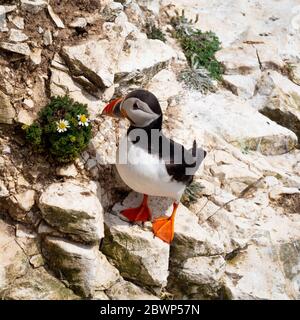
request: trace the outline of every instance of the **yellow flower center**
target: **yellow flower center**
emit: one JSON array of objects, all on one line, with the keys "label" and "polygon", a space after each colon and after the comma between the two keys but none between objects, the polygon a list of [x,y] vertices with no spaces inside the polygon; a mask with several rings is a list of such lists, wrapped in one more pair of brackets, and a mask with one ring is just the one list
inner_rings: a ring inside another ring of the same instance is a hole
[{"label": "yellow flower center", "polygon": [[66,123],[64,122],[59,122],[58,126],[60,130],[61,129],[65,129],[66,127]]},{"label": "yellow flower center", "polygon": [[80,121],[83,123],[86,123],[87,119],[85,115],[81,115],[80,117]]}]

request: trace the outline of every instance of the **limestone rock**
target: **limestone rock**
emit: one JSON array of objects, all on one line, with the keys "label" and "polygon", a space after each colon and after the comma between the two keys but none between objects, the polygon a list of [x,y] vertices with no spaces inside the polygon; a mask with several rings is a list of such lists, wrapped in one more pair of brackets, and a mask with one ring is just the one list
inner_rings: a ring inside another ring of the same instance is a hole
[{"label": "limestone rock", "polygon": [[265,70],[270,69],[281,71],[283,71],[285,67],[285,64],[280,55],[279,52],[278,48],[274,45],[268,44],[263,43],[265,44],[259,43],[261,44],[256,44],[255,47],[257,51],[257,57],[258,57],[261,69]]},{"label": "limestone rock", "polygon": [[0,14],[6,14],[11,12],[15,10],[18,7],[15,5],[0,5]]},{"label": "limestone rock", "polygon": [[53,42],[53,38],[51,30],[49,30],[49,29],[45,31],[43,35],[43,42],[45,46],[53,45],[52,44]]},{"label": "limestone rock", "polygon": [[118,279],[119,275],[118,271],[111,265],[109,263],[104,255],[98,250],[98,246],[90,246],[82,245],[58,238],[48,236],[44,241],[42,247],[42,251],[50,267],[58,276],[67,281],[72,289],[77,293],[85,297],[89,297],[93,295],[96,290],[103,290],[107,289]]},{"label": "limestone rock", "polygon": [[113,21],[113,18],[116,18],[124,9],[123,5],[119,2],[111,1],[113,2],[108,3],[104,8],[103,13],[105,14],[109,21]]},{"label": "limestone rock", "polygon": [[234,94],[246,99],[253,97],[253,96],[255,92],[256,83],[258,76],[261,73],[256,73],[258,74],[254,76],[252,75],[239,75],[241,74],[233,75],[225,75],[223,76],[223,80],[225,84]]},{"label": "limestone rock", "polygon": [[22,249],[15,240],[14,235],[14,229],[12,225],[7,224],[4,220],[0,219],[0,275],[0,297],[2,291],[9,287],[16,279],[22,276],[27,272],[28,266],[28,260]]},{"label": "limestone rock", "polygon": [[31,209],[34,204],[35,195],[35,191],[33,190],[28,190],[24,192],[16,195],[15,196],[16,199],[19,204],[19,205],[23,210],[28,211]]},{"label": "limestone rock", "polygon": [[1,42],[0,45],[0,49],[13,53],[15,53],[21,56],[29,56],[31,51],[27,43],[16,43],[16,44],[5,42]]},{"label": "limestone rock", "polygon": [[147,39],[139,39],[135,40],[127,40],[127,49],[120,54],[116,74],[116,81],[123,83],[133,79],[140,84],[151,78],[156,73],[165,67],[176,55],[173,49],[159,40]]},{"label": "limestone rock", "polygon": [[21,7],[25,10],[33,14],[36,14],[42,10],[47,7],[47,1],[41,0],[21,0]]},{"label": "limestone rock", "polygon": [[71,290],[67,288],[57,279],[53,276],[48,273],[43,267],[36,269],[32,269],[23,277],[19,277],[10,287],[6,289],[0,294],[1,298],[11,300],[72,300],[80,298],[74,294]]},{"label": "limestone rock", "polygon": [[246,148],[258,151],[266,155],[273,155],[285,153],[293,149],[297,144],[297,138],[295,134],[285,128],[278,125],[251,108],[249,104],[233,95],[226,92],[221,92],[209,95],[201,99],[198,93],[193,93],[183,102],[185,105],[185,112],[183,120],[184,126],[186,131],[188,126],[188,121],[195,121],[191,130],[197,130],[199,135],[205,132],[212,133],[222,137],[226,141],[241,148]]},{"label": "limestone rock", "polygon": [[289,242],[281,244],[278,251],[279,251],[279,257],[281,262],[282,262],[284,273],[287,278],[291,283],[291,286],[294,293],[294,298],[299,299],[300,298],[299,289],[300,285],[299,284],[299,275],[300,277],[299,266],[300,268],[299,261],[300,252],[299,249],[300,245],[300,241],[296,239],[296,241]]},{"label": "limestone rock", "polygon": [[261,106],[259,106],[260,112],[272,120],[294,132],[300,140],[300,113],[299,109],[300,99],[300,87],[281,75],[275,71],[267,71],[262,77],[259,85],[259,89],[258,93],[261,93],[265,98]]},{"label": "limestone rock", "polygon": [[35,202],[35,196],[36,194],[34,190],[28,190],[23,192],[16,194],[11,195],[8,201],[9,201],[9,213],[11,217],[19,221],[20,221],[24,220],[27,214],[31,209],[33,206]]},{"label": "limestone rock", "polygon": [[137,206],[140,199],[132,193],[121,205],[117,204],[113,207],[112,212],[105,215],[106,234],[102,246],[102,251],[113,260],[115,265],[118,269],[123,277],[130,279],[137,283],[157,287],[165,286],[168,274],[169,245],[157,238],[154,238],[152,232],[144,229],[137,225],[132,225],[114,214],[127,207],[133,207]]},{"label": "limestone rock", "polygon": [[77,177],[75,176],[79,173],[78,172],[75,165],[74,164],[70,164],[62,167],[57,168],[56,172],[57,174],[57,175],[65,177]]},{"label": "limestone rock", "polygon": [[108,296],[106,295],[104,291],[96,291],[93,297],[93,300],[110,300]]},{"label": "limestone rock", "polygon": [[41,63],[42,59],[41,55],[42,53],[42,49],[40,48],[35,48],[31,51],[30,58],[31,60],[34,65],[39,65]]},{"label": "limestone rock", "polygon": [[128,3],[127,3],[125,8],[125,12],[128,17],[129,20],[136,25],[145,25],[146,21],[146,15],[144,11],[142,9],[136,2],[137,1],[132,1]]},{"label": "limestone rock", "polygon": [[0,90],[0,123],[11,124],[13,123],[13,120],[15,116],[15,111],[10,102],[10,98]]},{"label": "limestone rock", "polygon": [[[223,250],[224,253],[229,254],[238,250],[245,247],[251,240],[253,236],[257,231],[254,221],[258,218],[261,213],[258,207],[253,204],[251,205],[249,201],[243,207],[243,200],[240,202],[233,202],[234,206],[232,206],[230,212],[224,209],[216,208],[206,220],[201,222],[201,226],[204,228],[208,226],[216,232],[218,233],[219,240],[222,244],[224,249]],[[250,211],[251,209],[251,215],[242,214],[245,212],[245,207]]]},{"label": "limestone rock", "polygon": [[45,264],[43,256],[41,254],[37,254],[31,257],[29,263],[30,261],[31,266],[34,268],[38,268],[44,265]]},{"label": "limestone rock", "polygon": [[[180,265],[190,258],[201,256],[221,255],[224,251],[223,243],[220,240],[217,232],[211,228],[198,225],[198,217],[181,204],[177,211],[175,222],[175,234],[174,239],[171,245],[170,261],[172,265]],[[171,208],[168,208],[167,214],[171,214]]]},{"label": "limestone rock", "polygon": [[238,47],[225,48],[221,50],[216,53],[216,59],[220,62],[225,66],[225,74],[229,75],[229,74],[233,75],[240,74],[247,74],[258,71],[260,67],[256,51],[254,47],[249,45],[242,45]]},{"label": "limestone rock", "polygon": [[[146,39],[147,37],[145,33],[142,33],[136,25],[128,21],[128,18],[125,12],[120,12],[117,16],[114,22],[115,23],[110,25],[110,27],[107,23],[103,25],[108,28],[107,32],[111,32],[109,30],[111,27],[114,28],[117,26],[117,28],[121,29],[120,34],[122,37],[127,38],[127,37],[133,39]],[[124,48],[123,48],[123,49],[127,50]]]},{"label": "limestone rock", "polygon": [[17,8],[16,5],[0,5],[0,32],[7,32],[8,30],[6,18],[6,14],[11,12],[15,10]]},{"label": "limestone rock", "polygon": [[31,99],[24,99],[23,103],[25,107],[26,108],[30,109],[34,108],[34,101]]},{"label": "limestone rock", "polygon": [[213,175],[218,178],[221,182],[222,183],[238,182],[241,182],[246,184],[247,185],[254,183],[260,178],[260,174],[257,172],[250,171],[244,163],[236,161],[234,164],[230,164],[216,165],[211,167],[210,169]]},{"label": "limestone rock", "polygon": [[300,64],[296,64],[291,66],[292,70],[291,71],[292,81],[298,85],[300,85]]},{"label": "limestone rock", "polygon": [[9,196],[9,192],[6,187],[3,181],[0,180],[0,198],[4,198]]},{"label": "limestone rock", "polygon": [[145,290],[139,287],[128,281],[126,281],[123,279],[118,280],[113,286],[106,290],[106,294],[108,295],[110,299],[115,300],[157,300],[158,298]]},{"label": "limestone rock", "polygon": [[162,110],[165,111],[168,105],[168,100],[171,98],[175,98],[181,94],[182,94],[183,90],[183,89],[179,82],[177,81],[176,76],[173,72],[165,69],[157,73],[151,80],[147,86],[147,90],[148,90],[154,94],[158,99],[160,103]]},{"label": "limestone rock", "polygon": [[226,275],[224,278],[228,298],[240,300],[241,299],[261,300],[270,299],[282,299],[284,300],[293,298],[292,292],[288,295],[286,285],[286,280],[281,268],[274,248],[267,246],[264,247],[250,246],[247,250],[239,254],[226,265]]},{"label": "limestone rock", "polygon": [[270,199],[274,200],[278,200],[282,195],[288,195],[299,194],[300,196],[300,192],[299,188],[291,188],[279,186],[273,188],[269,191],[269,195]]},{"label": "limestone rock", "polygon": [[160,1],[158,0],[150,0],[152,1],[146,0],[137,0],[137,2],[141,8],[148,10],[154,14],[157,15],[159,14],[160,6]]},{"label": "limestone rock", "polygon": [[[223,48],[234,47],[246,45],[251,48],[258,47],[265,44],[269,47],[274,46],[277,50],[276,54],[285,58],[298,59],[299,40],[298,36],[299,14],[298,3],[292,0],[284,4],[275,1],[269,2],[265,2],[258,7],[256,3],[250,2],[246,3],[242,0],[238,0],[232,5],[228,12],[228,7],[222,7],[222,2],[219,0],[208,6],[204,0],[190,0],[187,5],[186,0],[163,0],[161,5],[166,5],[173,4],[179,13],[181,9],[185,9],[185,14],[188,19],[195,19],[196,14],[199,14],[199,19],[195,26],[204,31],[208,31],[213,30],[219,37],[222,43]],[[240,8],[244,8],[242,16]]]},{"label": "limestone rock", "polygon": [[25,26],[24,18],[23,18],[19,16],[16,16],[12,18],[10,16],[9,19],[18,29],[22,30],[26,27]]},{"label": "limestone rock", "polygon": [[28,238],[35,239],[37,235],[36,234],[34,231],[26,227],[25,225],[18,223],[16,226],[16,237],[19,238]]},{"label": "limestone rock", "polygon": [[88,159],[85,165],[86,169],[89,171],[96,167],[97,163],[98,162],[94,159]]},{"label": "limestone rock", "polygon": [[38,227],[38,231],[37,229],[38,234],[43,235],[41,236],[49,235],[57,237],[61,237],[62,238],[64,237],[63,233],[60,232],[56,230],[50,226],[42,220]]},{"label": "limestone rock", "polygon": [[219,292],[222,286],[222,276],[224,275],[226,263],[222,256],[215,256],[209,257],[203,256],[205,257],[196,257],[187,259],[180,268],[175,268],[169,280],[169,284],[168,288],[170,292],[174,294],[175,298],[196,299],[211,299],[219,297]]},{"label": "limestone rock", "polygon": [[70,182],[68,182],[51,184],[42,194],[39,200],[39,205],[43,217],[51,226],[75,239],[86,242],[92,242],[100,240],[103,236],[103,216],[102,207],[96,195],[87,188]]},{"label": "limestone rock", "polygon": [[114,76],[117,60],[123,45],[123,40],[121,38],[114,41],[110,41],[106,39],[100,40],[89,40],[83,43],[73,46],[65,46],[61,53],[63,57],[70,69],[71,74],[76,77],[82,76],[94,85],[103,89],[112,86],[114,81]]},{"label": "limestone rock", "polygon": [[10,31],[10,35],[9,40],[13,42],[23,42],[27,40],[28,40],[28,36],[26,34],[19,30],[15,29],[11,29]]},{"label": "limestone rock", "polygon": [[96,98],[87,92],[84,87],[79,84],[69,75],[69,71],[63,61],[57,53],[52,61],[51,70],[51,78],[50,87],[52,96],[69,94],[74,100],[82,103],[87,104],[91,119],[94,119],[99,112],[99,107],[102,102],[100,99]]},{"label": "limestone rock", "polygon": [[70,23],[69,26],[73,28],[85,28],[87,26],[87,22],[86,18],[82,17],[79,17],[77,18]]},{"label": "limestone rock", "polygon": [[99,164],[102,165],[115,164],[116,162],[117,143],[119,134],[121,135],[126,134],[126,127],[119,124],[112,118],[105,118],[99,119],[99,130],[97,134],[92,138],[90,146],[93,151],[96,155],[96,159]]},{"label": "limestone rock", "polygon": [[62,21],[58,15],[54,12],[53,8],[49,5],[48,4],[47,8],[50,16],[58,28],[63,28],[61,29],[65,28],[63,21]]},{"label": "limestone rock", "polygon": [[33,115],[26,110],[25,109],[21,109],[18,114],[16,121],[19,123],[23,124],[30,125],[34,122],[35,118]]}]

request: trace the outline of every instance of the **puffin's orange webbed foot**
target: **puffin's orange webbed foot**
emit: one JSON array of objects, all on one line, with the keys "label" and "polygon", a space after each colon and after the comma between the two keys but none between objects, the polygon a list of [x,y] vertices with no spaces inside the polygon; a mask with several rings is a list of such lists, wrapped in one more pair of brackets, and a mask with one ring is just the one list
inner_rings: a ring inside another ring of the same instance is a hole
[{"label": "puffin's orange webbed foot", "polygon": [[122,210],[121,213],[124,216],[131,222],[145,222],[151,220],[151,212],[149,206],[148,208],[147,199],[147,195],[144,195],[144,198],[142,203],[139,207],[135,208],[130,208]]},{"label": "puffin's orange webbed foot", "polygon": [[169,244],[171,243],[174,237],[174,221],[172,221],[171,217],[160,217],[156,219],[155,219],[152,224],[152,227],[154,235]]},{"label": "puffin's orange webbed foot", "polygon": [[169,244],[171,243],[174,237],[174,228],[175,216],[178,205],[178,203],[174,202],[172,215],[169,217],[166,216],[155,218],[152,224],[152,227],[154,235],[158,237],[162,240]]},{"label": "puffin's orange webbed foot", "polygon": [[151,220],[151,214],[150,210],[148,206],[139,206],[141,207],[134,208],[130,208],[122,210],[121,213],[124,216],[131,222],[139,222],[137,221],[145,222]]}]

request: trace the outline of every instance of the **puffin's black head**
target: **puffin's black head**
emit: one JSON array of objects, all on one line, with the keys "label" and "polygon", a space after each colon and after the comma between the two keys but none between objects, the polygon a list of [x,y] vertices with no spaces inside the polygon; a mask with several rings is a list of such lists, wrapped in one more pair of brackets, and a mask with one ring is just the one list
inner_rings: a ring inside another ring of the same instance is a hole
[{"label": "puffin's black head", "polygon": [[127,118],[130,122],[132,126],[140,128],[150,127],[155,128],[161,128],[162,120],[162,111],[159,103],[156,97],[150,92],[142,89],[138,89],[128,94],[125,98],[121,99],[116,99],[112,101],[106,106],[102,112],[103,115],[107,115],[115,117],[123,118]]}]

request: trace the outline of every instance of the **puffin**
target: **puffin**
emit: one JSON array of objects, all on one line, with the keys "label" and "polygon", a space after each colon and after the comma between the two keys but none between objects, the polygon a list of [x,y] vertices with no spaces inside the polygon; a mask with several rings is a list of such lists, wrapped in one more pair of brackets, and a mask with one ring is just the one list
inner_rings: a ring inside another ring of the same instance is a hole
[{"label": "puffin", "polygon": [[192,149],[187,149],[182,145],[166,137],[162,131],[163,113],[159,101],[153,93],[143,89],[138,89],[131,92],[122,98],[114,99],[104,107],[101,115],[127,119],[130,123],[126,136],[121,139],[118,148],[116,166],[118,172],[121,178],[130,188],[139,193],[143,194],[143,199],[140,205],[135,208],[128,208],[120,212],[131,222],[142,222],[151,221],[152,217],[151,211],[148,205],[148,197],[152,196],[167,197],[173,199],[173,210],[171,216],[162,215],[152,220],[152,229],[154,235],[170,245],[174,237],[174,227],[176,212],[182,196],[186,188],[192,183],[194,175],[207,153],[202,148],[198,148],[195,139],[192,143]]}]

